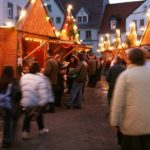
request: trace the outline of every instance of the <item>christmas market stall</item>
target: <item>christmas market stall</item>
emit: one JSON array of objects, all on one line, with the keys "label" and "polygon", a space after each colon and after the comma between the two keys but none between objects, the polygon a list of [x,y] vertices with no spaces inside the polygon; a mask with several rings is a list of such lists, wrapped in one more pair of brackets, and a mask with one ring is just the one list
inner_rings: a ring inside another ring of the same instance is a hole
[{"label": "christmas market stall", "polygon": [[55,34],[54,27],[50,18],[47,13],[47,11],[44,6],[44,4],[42,0],[30,0],[24,9],[22,10],[18,19],[17,25],[13,27],[10,26],[0,27],[0,68],[7,65],[11,65],[15,67],[19,66],[24,64],[29,65],[35,60],[39,62],[41,66],[44,66],[45,60],[47,56],[47,51],[49,48],[49,41],[55,41],[57,38]]},{"label": "christmas market stall", "polygon": [[50,46],[49,43],[51,41],[55,41],[57,38],[55,34],[55,28],[52,23],[51,19],[49,16],[42,0],[30,0],[26,7],[22,12],[19,18],[17,26],[17,34],[18,32],[17,38],[18,48],[17,46],[18,63],[21,63],[21,60],[23,60],[23,63],[29,65],[34,61],[38,61],[42,67],[44,66],[46,58],[47,58],[47,50],[48,50]]},{"label": "christmas market stall", "polygon": [[47,51],[49,50],[53,55],[57,54],[61,54],[64,60],[69,54],[76,52],[88,51],[93,48],[89,45],[85,45],[80,42],[79,38],[78,29],[76,23],[76,21],[71,13],[72,6],[68,6],[66,21],[65,20],[64,26],[61,31],[57,31],[54,26],[46,8],[45,8],[43,0],[30,0],[25,7],[21,12],[19,17],[16,26],[10,26],[0,27],[0,68],[7,65],[11,65],[17,68],[17,66],[27,66],[37,60],[43,68],[47,59]]},{"label": "christmas market stall", "polygon": [[119,55],[122,59],[126,59],[126,55],[125,53],[127,49],[135,47],[139,47],[140,42],[139,42],[138,38],[139,38],[137,33],[137,29],[135,24],[133,21],[131,24],[131,29],[130,33],[127,33],[126,35],[126,39],[123,41],[121,37],[121,33],[119,29],[116,30],[115,37],[113,40],[113,43],[109,42],[111,41],[110,39],[110,35],[108,34],[105,35],[105,37],[101,37],[99,46],[99,50],[102,54],[102,58],[105,60],[110,59],[108,60],[112,59],[111,60],[116,56]]},{"label": "christmas market stall", "polygon": [[17,64],[17,59],[16,61],[17,55],[17,32],[15,28],[16,27],[11,26],[7,27],[2,27],[1,25],[0,30],[0,76],[1,74],[1,73],[3,66],[10,65],[16,68]]}]

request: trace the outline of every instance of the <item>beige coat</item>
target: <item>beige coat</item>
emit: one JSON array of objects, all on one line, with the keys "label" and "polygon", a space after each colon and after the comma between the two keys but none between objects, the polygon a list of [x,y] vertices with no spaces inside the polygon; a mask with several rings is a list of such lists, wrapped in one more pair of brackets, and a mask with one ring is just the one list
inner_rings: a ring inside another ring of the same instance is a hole
[{"label": "beige coat", "polygon": [[116,85],[113,97],[110,119],[111,126],[119,126],[122,133],[126,135],[141,135],[150,134],[150,70],[148,67],[144,66],[135,66],[129,69],[128,69],[122,73],[121,74],[118,79]]}]

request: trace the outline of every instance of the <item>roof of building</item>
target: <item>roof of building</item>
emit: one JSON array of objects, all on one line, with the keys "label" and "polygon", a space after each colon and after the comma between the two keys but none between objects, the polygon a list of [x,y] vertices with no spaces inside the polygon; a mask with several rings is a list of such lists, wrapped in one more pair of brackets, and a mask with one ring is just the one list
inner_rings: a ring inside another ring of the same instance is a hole
[{"label": "roof of building", "polygon": [[30,0],[25,7],[24,11],[24,15],[20,15],[18,18],[17,25],[17,30],[20,31],[32,34],[43,35],[43,36],[56,37],[53,27],[53,24],[51,20],[49,19],[47,20],[48,15],[48,11],[47,10],[44,6],[44,4],[43,0],[36,0],[33,4]]},{"label": "roof of building", "polygon": [[64,13],[65,15],[66,11],[62,3],[62,0],[54,0],[55,2],[58,6],[62,12],[63,13]]},{"label": "roof of building", "polygon": [[111,33],[115,31],[113,30],[111,30],[110,25],[110,20],[113,16],[114,17],[119,21],[119,24],[117,28],[119,28],[123,33],[126,29],[126,26],[125,21],[126,23],[126,18],[136,9],[144,2],[142,1],[137,1],[135,2],[128,2],[124,3],[110,4],[106,5],[106,7],[104,15],[102,22],[102,24],[99,31],[101,34],[106,33]]},{"label": "roof of building", "polygon": [[61,9],[62,9],[62,5],[64,9],[63,10],[67,10],[67,6],[70,4],[74,5],[73,6],[73,15],[76,16],[80,9],[83,8],[90,14],[88,15],[90,15],[88,24],[80,24],[78,25],[79,29],[84,28],[99,28],[100,26],[103,15],[103,1],[105,0],[55,0],[55,1]]}]

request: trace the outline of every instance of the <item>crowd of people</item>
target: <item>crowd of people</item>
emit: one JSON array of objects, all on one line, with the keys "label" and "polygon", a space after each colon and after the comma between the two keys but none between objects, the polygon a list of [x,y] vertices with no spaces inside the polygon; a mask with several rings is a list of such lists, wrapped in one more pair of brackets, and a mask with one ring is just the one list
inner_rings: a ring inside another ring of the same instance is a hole
[{"label": "crowd of people", "polygon": [[[3,134],[2,147],[7,148],[12,147],[12,144],[15,143],[15,139],[18,120],[21,113],[24,116],[22,126],[22,136],[21,134],[23,140],[30,140],[31,125],[31,121],[34,119],[37,123],[39,130],[39,134],[49,133],[49,129],[45,127],[44,120],[44,112],[55,112],[55,107],[64,107],[67,109],[75,108],[76,109],[82,109],[83,96],[85,83],[88,78],[88,86],[92,88],[96,86],[96,82],[100,79],[100,72],[98,73],[98,69],[100,71],[100,67],[99,60],[94,53],[86,55],[82,53],[74,54],[70,55],[67,63],[62,61],[61,55],[57,54],[52,56],[48,50],[48,57],[45,67],[43,68],[40,67],[40,63],[35,59],[30,65],[25,64],[23,68],[19,66],[17,69],[17,75],[15,78],[15,69],[11,66],[6,66],[3,68],[2,75],[0,79],[0,106],[2,109],[2,115],[4,123],[3,128]],[[68,97],[64,102],[63,100],[64,92],[67,87]],[[2,100],[6,102],[6,98],[9,104],[9,107],[5,106]]]},{"label": "crowd of people", "polygon": [[[45,127],[44,120],[44,112],[55,112],[55,107],[62,107],[68,109],[82,109],[84,98],[84,90],[86,83],[89,88],[95,88],[98,80],[100,82],[102,73],[106,77],[109,87],[107,96],[110,116],[110,125],[117,128],[118,144],[120,144],[122,150],[150,150],[150,139],[149,112],[150,107],[149,103],[150,83],[150,72],[148,59],[150,58],[149,49],[143,48],[136,48],[127,50],[127,57],[126,62],[119,56],[115,56],[111,62],[105,63],[102,59],[97,57],[94,53],[85,54],[83,53],[73,54],[68,58],[68,62],[62,62],[61,55],[57,54],[53,56],[48,50],[48,58],[45,67],[42,69],[36,59],[30,66],[26,66],[22,69],[18,69],[18,78],[15,77],[14,72],[14,68],[11,66],[5,66],[3,69],[2,75],[0,79],[0,107],[2,108],[3,126],[3,134],[2,147],[5,148],[12,147],[12,145],[15,141],[18,120],[22,112],[24,117],[22,127],[22,140],[30,140],[31,122],[35,118],[39,129],[39,134],[44,134],[49,132],[49,129]],[[63,96],[67,87],[68,96],[64,102]],[[8,102],[7,104],[1,103],[2,99]]]}]

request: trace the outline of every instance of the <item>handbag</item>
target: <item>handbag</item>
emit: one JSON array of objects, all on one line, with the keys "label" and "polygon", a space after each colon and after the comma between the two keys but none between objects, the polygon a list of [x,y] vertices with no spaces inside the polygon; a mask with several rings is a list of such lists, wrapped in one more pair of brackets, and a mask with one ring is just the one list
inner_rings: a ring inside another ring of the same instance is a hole
[{"label": "handbag", "polygon": [[8,84],[6,91],[4,94],[0,93],[0,107],[3,108],[11,109],[12,108],[11,99],[12,88],[12,84],[10,84],[12,83]]}]

